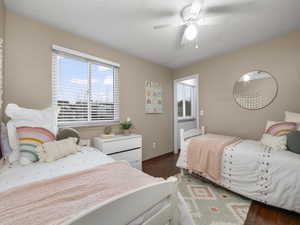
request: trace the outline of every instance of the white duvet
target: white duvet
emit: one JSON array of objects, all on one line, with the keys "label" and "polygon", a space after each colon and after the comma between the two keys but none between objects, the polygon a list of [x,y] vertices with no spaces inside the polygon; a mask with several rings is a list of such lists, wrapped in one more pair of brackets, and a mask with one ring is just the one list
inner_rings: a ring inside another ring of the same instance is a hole
[{"label": "white duvet", "polygon": [[[300,155],[286,151],[275,151],[263,145],[259,142],[250,140],[244,140],[244,141],[226,147],[223,154],[221,180],[221,185],[235,192],[252,199],[271,205],[300,213]],[[186,141],[185,147],[180,154],[177,164],[178,167],[187,169],[186,151],[189,141]]]}]

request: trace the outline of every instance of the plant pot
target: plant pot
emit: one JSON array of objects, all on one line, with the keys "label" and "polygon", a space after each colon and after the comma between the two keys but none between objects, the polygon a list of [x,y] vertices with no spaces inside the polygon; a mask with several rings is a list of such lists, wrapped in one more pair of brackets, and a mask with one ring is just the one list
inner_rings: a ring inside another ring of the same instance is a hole
[{"label": "plant pot", "polygon": [[124,135],[127,136],[131,134],[131,131],[128,129],[124,129],[123,132]]}]

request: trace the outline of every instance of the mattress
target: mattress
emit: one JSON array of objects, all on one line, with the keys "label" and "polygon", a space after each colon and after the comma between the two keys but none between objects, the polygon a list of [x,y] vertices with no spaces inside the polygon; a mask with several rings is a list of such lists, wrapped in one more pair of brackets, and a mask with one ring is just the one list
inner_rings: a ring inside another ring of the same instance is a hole
[{"label": "mattress", "polygon": [[[50,163],[43,163],[39,162],[26,166],[22,166],[18,164],[11,165],[10,167],[1,170],[0,177],[0,192],[2,192],[15,187],[34,182],[45,179],[53,178],[71,173],[78,172],[83,170],[90,169],[103,164],[114,162],[115,160],[94,148],[88,147],[82,147],[81,151],[75,154],[70,155],[66,157]],[[167,205],[168,201],[169,200],[165,199],[147,211],[143,214],[138,216],[138,217],[128,225],[137,225],[142,223],[154,215],[166,205]]]}]

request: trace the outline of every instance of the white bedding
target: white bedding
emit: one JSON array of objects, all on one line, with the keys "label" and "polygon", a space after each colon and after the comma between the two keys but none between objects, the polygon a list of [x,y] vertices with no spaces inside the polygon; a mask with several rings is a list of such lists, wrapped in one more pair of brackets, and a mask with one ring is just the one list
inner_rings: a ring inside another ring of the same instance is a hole
[{"label": "white bedding", "polygon": [[[239,143],[227,146],[224,151],[222,163],[221,181],[221,185],[235,192],[255,200],[263,202],[267,204],[293,211],[300,212],[300,155],[286,151],[275,151],[261,144],[260,142],[248,140],[245,140]],[[189,141],[186,141],[185,146],[182,150],[176,166],[187,169],[186,151]]]},{"label": "white bedding", "polygon": [[77,172],[95,167],[104,164],[109,163],[115,161],[113,159],[94,148],[83,147],[81,151],[77,153],[50,163],[44,163],[40,162],[28,165],[29,166],[22,166],[18,164],[13,165],[8,168],[1,170],[0,177],[0,193],[10,188],[26,184],[40,180],[47,179],[55,177],[64,175],[70,173]]}]

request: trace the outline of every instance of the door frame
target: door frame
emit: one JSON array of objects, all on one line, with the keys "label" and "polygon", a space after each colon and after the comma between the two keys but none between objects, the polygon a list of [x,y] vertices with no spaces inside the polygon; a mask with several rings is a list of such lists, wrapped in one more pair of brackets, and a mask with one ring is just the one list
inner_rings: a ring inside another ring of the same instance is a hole
[{"label": "door frame", "polygon": [[194,79],[196,80],[195,94],[196,100],[195,98],[196,106],[196,116],[197,129],[201,128],[200,127],[199,108],[199,74],[195,74],[193,75],[183,76],[183,77],[176,79],[173,82],[173,97],[174,95],[173,101],[174,99],[173,106],[174,104],[173,111],[173,118],[174,118],[173,122],[174,136],[174,153],[177,154],[178,154],[178,149],[177,142],[178,136],[177,138],[178,119],[178,113],[177,115],[178,110],[177,101],[177,83],[185,80]]}]

